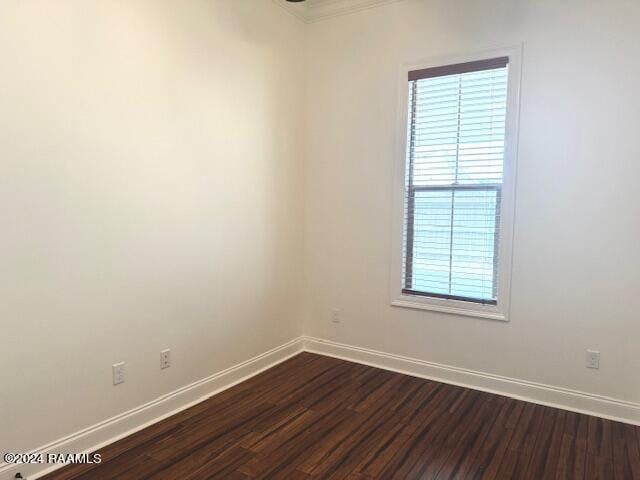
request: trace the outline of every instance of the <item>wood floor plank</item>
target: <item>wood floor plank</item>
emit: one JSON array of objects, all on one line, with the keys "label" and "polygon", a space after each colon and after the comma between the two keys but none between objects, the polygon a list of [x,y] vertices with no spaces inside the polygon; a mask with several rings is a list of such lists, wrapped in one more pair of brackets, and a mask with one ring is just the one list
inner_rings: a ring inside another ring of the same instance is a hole
[{"label": "wood floor plank", "polygon": [[324,438],[332,434],[344,424],[352,419],[354,414],[346,410],[335,412],[312,413],[307,422],[299,425],[285,434],[281,434],[277,440],[271,443],[257,455],[255,459],[242,467],[238,470],[254,478],[271,478],[291,465],[298,466],[306,457],[314,452],[314,446]]},{"label": "wood floor plank", "polygon": [[436,478],[464,480],[473,472],[480,474],[482,470],[478,464],[480,455],[491,441],[490,434],[495,431],[494,426],[497,422],[506,398],[490,396],[490,400],[483,403],[478,412],[470,423],[464,435],[452,449],[451,455]]},{"label": "wood floor plank", "polygon": [[359,470],[366,477],[379,478],[384,471],[394,458],[399,458],[401,451],[404,451],[406,445],[415,429],[412,425],[398,424],[401,426],[400,430],[391,434],[387,442],[381,442],[378,448],[370,458],[364,458],[357,470]]},{"label": "wood floor plank", "polygon": [[253,458],[256,454],[236,445],[232,445],[221,452],[215,449],[210,449],[204,448],[196,451],[192,454],[165,468],[146,478],[146,480],[198,480],[212,478],[226,478],[230,473],[235,472],[237,468]]},{"label": "wood floor plank", "polygon": [[392,411],[381,410],[373,416],[366,415],[366,419],[347,441],[344,441],[321,460],[312,470],[310,474],[315,477],[337,480],[347,478],[351,473],[355,473],[356,468],[362,460],[369,457],[377,445],[385,442],[388,437],[393,435],[398,427]]},{"label": "wood floor plank", "polygon": [[533,404],[457,386],[448,385],[310,353],[303,353],[192,407],[100,450],[103,460],[101,465],[74,465],[45,476],[44,480],[262,480],[415,480],[500,480],[504,479],[541,480],[640,480],[640,427]]},{"label": "wood floor plank", "polygon": [[175,432],[180,426],[176,418],[173,418],[174,421],[164,421],[153,425],[124,439],[110,445],[100,450],[102,463],[97,465],[81,464],[73,465],[63,469],[54,472],[47,476],[47,480],[68,480],[77,478],[99,466],[101,467],[130,452],[135,449],[142,452],[146,446],[157,441],[164,435],[169,435]]},{"label": "wood floor plank", "polygon": [[559,480],[578,479],[583,479],[585,476],[587,448],[588,426],[589,417],[585,415],[572,412],[566,412],[564,432],[561,443],[559,455],[558,465],[555,478]]},{"label": "wood floor plank", "polygon": [[542,478],[553,478],[557,469],[557,465],[559,460],[559,452],[564,431],[564,425],[566,412],[561,411],[554,409],[547,409],[538,435],[531,454],[531,461],[527,469],[525,476],[525,480],[536,480]]},{"label": "wood floor plank", "polygon": [[612,442],[612,421],[605,419],[590,416],[588,424],[588,454],[604,458],[611,459],[613,455]]},{"label": "wood floor plank", "polygon": [[584,479],[585,475],[586,461],[586,443],[579,440],[570,435],[564,434],[561,441],[558,463],[555,476],[555,480]]},{"label": "wood floor plank", "polygon": [[[387,466],[379,477],[385,479],[395,479],[410,478],[410,475],[420,475],[425,476],[437,474],[448,455],[448,451],[442,443],[437,444],[437,440],[441,432],[451,426],[454,419],[448,410],[465,391],[457,387],[445,386],[436,392],[429,403],[433,402],[430,415],[422,416],[419,423],[415,425],[410,438],[403,449],[399,453]],[[411,416],[411,422],[420,416]],[[424,405],[424,401],[420,406]]]},{"label": "wood floor plank", "polygon": [[465,477],[466,480],[485,479],[491,479],[496,478],[498,469],[506,452],[512,437],[515,425],[522,411],[522,403],[513,399],[506,398],[480,450],[473,459]]},{"label": "wood floor plank", "polygon": [[613,448],[613,459],[614,475],[615,479],[636,478],[640,479],[640,448],[633,427],[629,425],[613,422],[612,426]]},{"label": "wood floor plank", "polygon": [[610,480],[614,478],[612,459],[602,457],[595,455],[587,454],[586,470],[585,479],[588,480]]},{"label": "wood floor plank", "polygon": [[500,407],[496,404],[503,404],[504,398],[496,402],[494,396],[488,394],[484,394],[482,403],[476,408],[472,418],[467,424],[462,435],[454,444],[450,444],[450,455],[445,463],[436,477],[438,479],[451,479],[462,480],[468,475],[470,471],[477,468],[475,461],[485,443],[490,432],[500,412]]}]

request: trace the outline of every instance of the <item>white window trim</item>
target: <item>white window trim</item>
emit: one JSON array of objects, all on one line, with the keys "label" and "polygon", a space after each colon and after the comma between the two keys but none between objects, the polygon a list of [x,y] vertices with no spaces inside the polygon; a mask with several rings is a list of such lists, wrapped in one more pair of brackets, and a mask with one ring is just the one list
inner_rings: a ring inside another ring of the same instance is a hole
[{"label": "white window trim", "polygon": [[[399,87],[398,129],[394,162],[393,212],[392,225],[392,246],[390,284],[391,305],[401,307],[428,310],[464,316],[468,316],[509,322],[513,239],[515,214],[519,110],[522,61],[522,44],[515,46],[495,48],[468,55],[440,57],[416,64],[404,64],[400,70]],[[402,290],[405,204],[404,199],[405,191],[408,84],[407,76],[409,71],[499,57],[509,57],[508,89],[505,142],[504,171],[501,212],[498,301],[497,305],[484,305],[464,301],[405,294]]]}]

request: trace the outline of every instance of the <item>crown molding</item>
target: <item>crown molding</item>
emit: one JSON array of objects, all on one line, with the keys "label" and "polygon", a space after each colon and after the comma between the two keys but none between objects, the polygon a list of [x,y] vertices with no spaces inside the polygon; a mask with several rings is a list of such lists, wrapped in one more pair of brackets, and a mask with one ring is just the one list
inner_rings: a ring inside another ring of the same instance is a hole
[{"label": "crown molding", "polygon": [[272,0],[277,4],[293,15],[297,18],[305,23],[313,23],[322,20],[363,10],[401,1],[404,0],[309,0],[299,3],[291,3],[284,0]]}]

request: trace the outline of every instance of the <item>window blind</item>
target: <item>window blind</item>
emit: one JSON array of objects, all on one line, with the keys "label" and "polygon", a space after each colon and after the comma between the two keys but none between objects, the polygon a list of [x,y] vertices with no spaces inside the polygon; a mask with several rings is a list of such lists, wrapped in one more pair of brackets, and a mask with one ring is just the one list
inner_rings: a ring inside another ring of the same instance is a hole
[{"label": "window blind", "polygon": [[403,293],[495,305],[497,301],[500,222],[505,141],[508,71],[508,57],[500,57],[486,60],[413,71],[408,74],[408,96],[407,163],[405,185],[405,211]]}]

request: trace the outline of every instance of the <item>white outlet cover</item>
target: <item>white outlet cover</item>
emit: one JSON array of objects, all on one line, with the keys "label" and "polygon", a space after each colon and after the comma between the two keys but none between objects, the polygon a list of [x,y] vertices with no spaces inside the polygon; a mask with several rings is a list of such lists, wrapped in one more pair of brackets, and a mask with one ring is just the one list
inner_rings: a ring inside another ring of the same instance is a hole
[{"label": "white outlet cover", "polygon": [[120,363],[113,364],[112,367],[113,385],[117,385],[121,384],[125,382],[125,362],[118,362]]},{"label": "white outlet cover", "polygon": [[587,368],[595,369],[599,369],[600,367],[600,351],[594,350],[587,350]]},{"label": "white outlet cover", "polygon": [[341,323],[340,310],[341,309],[333,308],[331,314],[331,319],[333,323]]},{"label": "white outlet cover", "polygon": [[165,349],[160,352],[160,365],[161,369],[165,369],[170,367],[171,365],[171,350],[169,349]]}]

